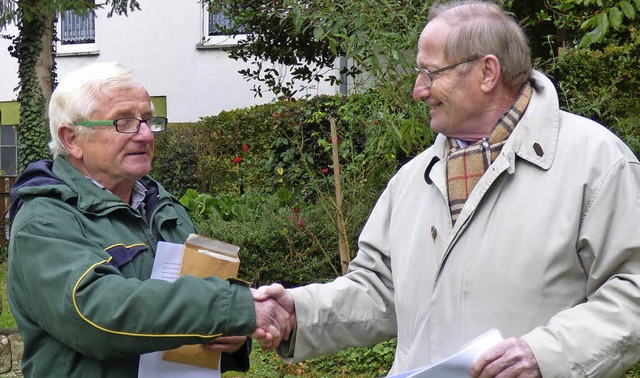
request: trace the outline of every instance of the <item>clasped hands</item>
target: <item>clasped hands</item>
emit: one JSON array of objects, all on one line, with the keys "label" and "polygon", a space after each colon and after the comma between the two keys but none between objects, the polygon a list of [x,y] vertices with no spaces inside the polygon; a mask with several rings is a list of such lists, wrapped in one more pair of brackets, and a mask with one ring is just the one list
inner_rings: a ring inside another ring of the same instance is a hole
[{"label": "clasped hands", "polygon": [[296,324],[295,307],[293,297],[281,284],[272,284],[268,286],[263,286],[257,289],[252,289],[256,314],[256,328],[250,336],[259,342],[263,350],[275,350],[282,340],[288,341]]},{"label": "clasped hands", "polygon": [[[282,285],[278,284],[274,284],[267,286],[263,286],[258,289],[250,289],[254,298],[254,304],[256,315],[256,328],[249,336],[257,340],[260,344],[263,350],[275,350],[282,340],[288,341],[296,323],[295,309],[292,295],[286,291]],[[239,350],[246,341],[247,336],[228,336],[217,338],[206,346],[207,349],[228,353],[233,353]]]}]

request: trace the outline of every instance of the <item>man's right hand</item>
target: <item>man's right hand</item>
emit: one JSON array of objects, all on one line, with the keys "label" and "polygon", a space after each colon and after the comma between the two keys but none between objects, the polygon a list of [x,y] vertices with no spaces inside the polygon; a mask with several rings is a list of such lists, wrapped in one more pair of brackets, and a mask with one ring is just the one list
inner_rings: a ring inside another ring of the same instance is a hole
[{"label": "man's right hand", "polygon": [[[295,307],[293,297],[281,284],[273,284],[268,286],[263,286],[256,290],[252,289],[253,294],[256,307],[257,320],[259,311],[263,311],[272,312],[269,314],[261,314],[270,320],[263,322],[257,321],[257,328],[251,336],[257,340],[265,350],[273,350],[279,346],[281,340],[289,340],[292,331],[295,327],[296,321]],[[277,303],[277,308],[272,305],[273,302]]]}]

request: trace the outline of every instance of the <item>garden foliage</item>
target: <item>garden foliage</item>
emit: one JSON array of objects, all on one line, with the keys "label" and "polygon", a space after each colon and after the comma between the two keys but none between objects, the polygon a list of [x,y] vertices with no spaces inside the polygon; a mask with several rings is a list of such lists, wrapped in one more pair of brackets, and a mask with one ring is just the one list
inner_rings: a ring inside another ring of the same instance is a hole
[{"label": "garden foliage", "polygon": [[[334,278],[340,271],[337,243],[334,182],[329,117],[335,117],[338,125],[338,141],[343,192],[342,202],[350,251],[355,254],[357,236],[376,199],[397,167],[431,142],[433,135],[428,127],[424,104],[411,102],[406,109],[385,107],[381,93],[370,91],[359,95],[349,96],[322,96],[310,99],[283,99],[273,103],[235,110],[204,118],[196,124],[172,125],[156,138],[156,157],[152,174],[192,210],[191,215],[201,233],[242,246],[241,278],[258,283],[277,281],[292,286]],[[406,117],[410,111],[418,116]]]},{"label": "garden foliage", "polygon": [[611,45],[598,50],[573,49],[561,51],[556,57],[540,66],[555,80],[560,96],[561,107],[572,112],[594,120],[606,126],[616,133],[626,142],[636,155],[640,157],[640,123],[640,98],[637,94],[637,90],[640,86],[640,45],[628,43],[619,46]]}]

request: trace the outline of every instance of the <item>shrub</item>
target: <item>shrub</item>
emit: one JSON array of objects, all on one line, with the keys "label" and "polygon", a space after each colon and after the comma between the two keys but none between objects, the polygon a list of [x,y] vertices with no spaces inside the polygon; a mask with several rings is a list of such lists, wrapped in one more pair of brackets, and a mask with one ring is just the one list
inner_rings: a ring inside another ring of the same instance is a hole
[{"label": "shrub", "polygon": [[193,217],[200,234],[241,246],[240,258],[241,262],[239,277],[252,283],[256,286],[273,282],[279,282],[288,287],[298,286],[306,283],[332,280],[338,273],[339,265],[334,227],[330,219],[326,219],[326,212],[318,205],[307,205],[302,209],[284,203],[274,195],[256,195],[250,192],[242,196],[220,195],[216,196],[200,195],[194,198],[191,191],[181,199],[184,204],[198,207]]},{"label": "shrub", "polygon": [[201,193],[243,193],[247,191],[273,193],[282,187],[289,189],[298,198],[311,201],[317,199],[320,191],[331,191],[333,168],[329,117],[335,117],[338,126],[341,172],[344,185],[366,183],[366,188],[377,194],[399,165],[431,143],[433,135],[428,126],[424,104],[410,104],[417,117],[408,117],[407,109],[388,109],[380,93],[372,92],[350,96],[321,96],[308,100],[285,100],[222,113],[216,116],[206,117],[194,124],[173,124],[157,137],[153,175],[172,192],[181,195],[190,187]]},{"label": "shrub", "polygon": [[545,69],[553,75],[559,88],[561,107],[573,112],[595,120],[610,127],[616,124],[622,118],[637,117],[640,106],[640,99],[635,93],[640,84],[640,72],[637,68],[640,62],[640,46],[632,43],[620,46],[608,46],[601,50],[593,50],[573,49],[560,53]]},{"label": "shrub", "polygon": [[199,187],[198,178],[198,166],[197,157],[193,143],[186,143],[184,142],[192,137],[187,138],[185,134],[189,134],[193,131],[190,124],[172,124],[169,132],[165,132],[157,135],[155,145],[155,156],[153,173],[153,177],[160,182],[173,193],[184,193],[187,189]]},{"label": "shrub", "polygon": [[[340,273],[334,173],[329,117],[335,117],[339,132],[340,179],[342,194],[341,210],[345,224],[348,248],[352,258],[357,250],[356,239],[381,190],[400,163],[399,158],[405,160],[412,148],[404,143],[404,132],[392,125],[401,118],[401,114],[388,110],[378,110],[382,103],[375,91],[357,96],[323,96],[309,100],[284,100],[205,118],[197,124],[174,126],[158,136],[156,160],[153,175],[178,197],[184,192],[183,202],[193,210],[192,215],[200,233],[239,245],[243,249],[241,273],[245,279],[259,283],[277,281],[290,286],[331,279]],[[420,130],[425,142],[433,136],[423,124]],[[186,174],[176,179],[173,166],[188,167],[179,169]]]},{"label": "shrub", "polygon": [[629,147],[633,151],[636,156],[640,156],[640,134],[639,130],[640,122],[640,114],[636,114],[636,116],[632,117],[628,117],[620,119],[617,123],[613,124],[610,129],[620,137]]}]

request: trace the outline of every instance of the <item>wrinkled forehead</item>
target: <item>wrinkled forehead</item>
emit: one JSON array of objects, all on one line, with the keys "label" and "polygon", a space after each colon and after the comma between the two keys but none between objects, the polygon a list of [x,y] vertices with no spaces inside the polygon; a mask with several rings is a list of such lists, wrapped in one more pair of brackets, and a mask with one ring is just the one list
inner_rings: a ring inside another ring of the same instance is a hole
[{"label": "wrinkled forehead", "polygon": [[453,27],[453,25],[444,18],[440,17],[436,17],[436,18],[430,21],[423,29],[420,35],[418,43],[419,48],[427,44],[444,44]]},{"label": "wrinkled forehead", "polygon": [[444,56],[445,43],[450,31],[450,25],[438,18],[435,18],[427,24],[421,33],[418,42],[418,60],[430,57],[438,58]]},{"label": "wrinkled forehead", "polygon": [[95,103],[94,116],[98,114],[111,117],[120,116],[136,116],[150,114],[153,110],[153,106],[149,95],[145,88],[139,84],[135,83],[126,85],[112,87],[98,94],[94,97]]}]

